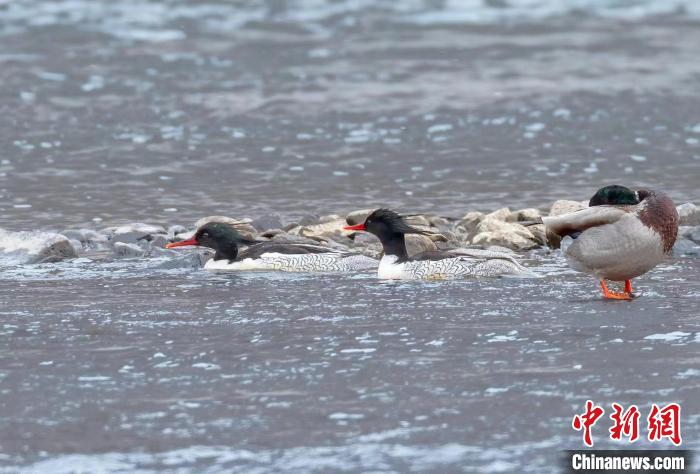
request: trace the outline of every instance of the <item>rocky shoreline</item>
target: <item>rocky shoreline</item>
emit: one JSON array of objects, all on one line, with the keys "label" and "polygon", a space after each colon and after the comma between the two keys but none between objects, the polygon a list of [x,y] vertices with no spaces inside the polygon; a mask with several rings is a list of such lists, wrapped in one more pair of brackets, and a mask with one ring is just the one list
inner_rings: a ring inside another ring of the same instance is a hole
[{"label": "rocky shoreline", "polygon": [[[97,253],[107,258],[127,258],[177,256],[181,252],[165,249],[167,243],[189,238],[195,229],[207,222],[215,221],[229,223],[251,238],[262,241],[320,244],[343,250],[351,250],[376,258],[381,255],[381,244],[372,234],[343,231],[343,226],[361,223],[373,209],[354,210],[346,215],[334,214],[283,224],[278,218],[266,217],[255,219],[220,216],[208,216],[189,226],[177,224],[168,226],[139,223],[110,227],[99,230],[85,229],[68,229],[59,233],[35,232],[13,232],[0,229],[0,255],[11,256],[14,263],[48,263]],[[516,209],[502,208],[486,213],[471,210],[459,219],[429,214],[411,215],[408,219],[412,225],[432,232],[431,236],[407,235],[407,246],[410,255],[427,250],[462,247],[496,248],[514,252],[525,252],[545,247],[556,248],[559,244],[553,236],[547,235],[543,225],[531,223],[544,215],[558,215],[587,207],[587,202],[557,200],[545,211],[534,208]],[[680,217],[679,235],[673,251],[676,256],[700,256],[700,207],[690,202],[677,206]],[[208,256],[205,250],[197,255],[202,265]]]}]

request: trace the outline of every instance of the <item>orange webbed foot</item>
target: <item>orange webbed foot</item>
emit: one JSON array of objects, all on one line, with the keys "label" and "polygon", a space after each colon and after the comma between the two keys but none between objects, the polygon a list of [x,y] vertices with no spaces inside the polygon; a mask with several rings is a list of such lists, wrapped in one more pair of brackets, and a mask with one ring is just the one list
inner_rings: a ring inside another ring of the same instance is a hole
[{"label": "orange webbed foot", "polygon": [[625,289],[625,293],[619,293],[611,292],[606,285],[605,280],[601,280],[601,286],[603,293],[604,298],[608,299],[623,300],[629,300],[633,299],[631,292],[631,281],[629,285],[630,292],[627,292],[628,285],[626,281]]}]

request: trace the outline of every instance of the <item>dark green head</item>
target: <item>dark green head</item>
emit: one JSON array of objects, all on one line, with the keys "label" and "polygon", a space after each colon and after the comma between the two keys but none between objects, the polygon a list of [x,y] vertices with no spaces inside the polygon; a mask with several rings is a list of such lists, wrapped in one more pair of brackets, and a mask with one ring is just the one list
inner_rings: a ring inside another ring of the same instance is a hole
[{"label": "dark green head", "polygon": [[589,206],[612,205],[636,205],[641,202],[640,193],[623,186],[617,185],[610,185],[599,189],[589,201]]},{"label": "dark green head", "polygon": [[216,252],[214,259],[227,259],[232,260],[236,258],[239,245],[251,245],[257,242],[247,238],[240,233],[230,224],[218,222],[209,222],[199,228],[191,239],[166,245],[166,248],[172,248],[184,246],[202,246],[214,249]]}]

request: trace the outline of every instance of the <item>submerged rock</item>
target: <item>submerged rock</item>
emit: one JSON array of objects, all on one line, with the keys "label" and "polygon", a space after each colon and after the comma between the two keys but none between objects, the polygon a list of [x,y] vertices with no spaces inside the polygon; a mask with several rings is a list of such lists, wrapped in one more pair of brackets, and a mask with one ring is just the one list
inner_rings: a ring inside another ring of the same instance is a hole
[{"label": "submerged rock", "polygon": [[103,234],[94,230],[88,229],[69,229],[60,233],[73,241],[77,241],[79,244],[78,248],[85,249],[96,250],[104,247],[107,242],[107,237]]},{"label": "submerged rock", "polygon": [[679,238],[676,242],[672,250],[672,254],[677,257],[684,256],[695,256],[700,255],[700,246],[696,243],[688,239],[684,238]]},{"label": "submerged rock", "polygon": [[75,258],[78,256],[75,249],[68,238],[62,234],[35,231],[29,232],[16,232],[0,229],[0,259],[17,263],[43,263],[59,261],[70,258]]},{"label": "submerged rock", "polygon": [[112,252],[115,257],[122,258],[139,257],[143,256],[147,253],[143,248],[136,244],[123,242],[115,242],[112,248]]},{"label": "submerged rock", "polygon": [[126,225],[105,229],[108,239],[111,244],[115,244],[119,242],[123,243],[136,244],[141,240],[148,239],[152,240],[154,235],[167,235],[167,231],[162,226],[152,225],[141,223],[135,223]]}]

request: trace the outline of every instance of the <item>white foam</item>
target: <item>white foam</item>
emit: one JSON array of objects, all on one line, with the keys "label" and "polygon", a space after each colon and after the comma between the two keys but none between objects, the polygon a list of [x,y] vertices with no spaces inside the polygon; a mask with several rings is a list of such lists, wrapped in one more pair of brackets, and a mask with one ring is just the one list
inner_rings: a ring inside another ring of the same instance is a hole
[{"label": "white foam", "polygon": [[58,259],[76,256],[75,251],[66,237],[60,234],[36,231],[26,232],[13,232],[0,229],[0,266],[27,263],[31,263],[42,260],[51,259]]},{"label": "white foam", "polygon": [[691,335],[691,333],[689,333],[678,331],[673,331],[673,332],[652,334],[643,338],[646,340],[657,340],[669,342],[676,341],[687,337]]}]

